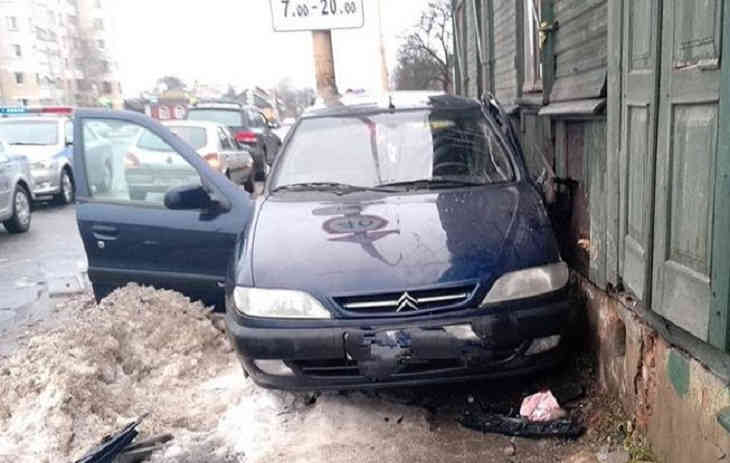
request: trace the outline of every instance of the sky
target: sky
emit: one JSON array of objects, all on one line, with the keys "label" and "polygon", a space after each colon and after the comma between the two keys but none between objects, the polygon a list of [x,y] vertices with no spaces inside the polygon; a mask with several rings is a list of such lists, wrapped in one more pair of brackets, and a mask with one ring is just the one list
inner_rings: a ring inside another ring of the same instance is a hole
[{"label": "sky", "polygon": [[[125,97],[138,96],[140,91],[153,89],[157,79],[165,75],[176,75],[191,85],[197,80],[201,83],[216,85],[232,84],[239,89],[255,85],[272,88],[281,78],[290,77],[295,87],[314,86],[311,32],[273,32],[269,2],[282,0],[114,0],[110,5],[113,22],[114,45],[119,66],[119,74]],[[380,88],[380,63],[378,44],[377,0],[363,0],[365,9],[364,28],[332,31],[338,89],[357,88],[373,90]],[[406,30],[415,24],[430,0],[382,0],[383,30],[389,72],[394,68],[397,49]]]}]

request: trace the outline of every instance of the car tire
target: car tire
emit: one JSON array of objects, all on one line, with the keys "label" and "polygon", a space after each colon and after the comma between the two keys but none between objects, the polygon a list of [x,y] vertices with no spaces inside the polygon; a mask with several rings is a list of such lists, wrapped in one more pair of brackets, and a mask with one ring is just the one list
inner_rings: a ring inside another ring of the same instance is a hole
[{"label": "car tire", "polygon": [[96,185],[96,192],[101,193],[105,193],[110,191],[112,187],[113,179],[113,170],[110,162],[108,160],[104,165],[104,169],[102,181]]},{"label": "car tire", "polygon": [[59,193],[55,197],[56,203],[63,205],[67,205],[73,203],[75,199],[75,191],[73,179],[70,172],[69,168],[64,168],[61,173],[61,176],[59,182]]},{"label": "car tire", "polygon": [[31,222],[31,198],[29,192],[21,185],[17,185],[13,195],[13,214],[10,219],[3,222],[3,224],[9,233],[17,234],[26,232],[29,230]]},{"label": "car tire", "polygon": [[142,201],[146,200],[147,195],[147,191],[134,190],[130,190],[129,193],[130,199],[136,201]]}]

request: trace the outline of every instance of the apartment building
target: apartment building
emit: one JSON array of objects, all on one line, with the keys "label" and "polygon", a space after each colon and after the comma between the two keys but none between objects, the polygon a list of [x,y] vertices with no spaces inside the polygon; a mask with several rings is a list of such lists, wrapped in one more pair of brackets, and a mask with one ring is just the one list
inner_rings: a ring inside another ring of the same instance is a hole
[{"label": "apartment building", "polygon": [[71,105],[94,106],[101,104],[121,105],[121,89],[116,75],[117,65],[113,58],[113,48],[110,30],[111,21],[103,0],[0,0],[0,105]]}]

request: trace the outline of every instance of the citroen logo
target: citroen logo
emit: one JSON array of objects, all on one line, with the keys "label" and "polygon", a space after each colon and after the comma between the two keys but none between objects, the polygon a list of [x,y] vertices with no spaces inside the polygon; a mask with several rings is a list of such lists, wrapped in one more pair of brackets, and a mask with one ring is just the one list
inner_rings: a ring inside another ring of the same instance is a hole
[{"label": "citroen logo", "polygon": [[397,308],[396,312],[408,311],[412,311],[419,310],[418,304],[418,300],[409,295],[408,292],[404,292],[402,296],[397,300]]}]

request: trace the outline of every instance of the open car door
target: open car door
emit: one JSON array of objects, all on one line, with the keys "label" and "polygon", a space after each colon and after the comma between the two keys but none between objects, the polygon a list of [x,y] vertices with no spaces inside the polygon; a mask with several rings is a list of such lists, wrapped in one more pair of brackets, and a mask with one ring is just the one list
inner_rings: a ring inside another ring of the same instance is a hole
[{"label": "open car door", "polygon": [[[214,304],[222,302],[223,292],[222,288],[237,240],[243,233],[254,209],[250,196],[209,166],[188,144],[165,127],[142,114],[124,111],[80,110],[75,113],[74,136],[74,167],[77,197],[77,221],[88,259],[88,273],[98,300],[114,289],[130,282],[177,290],[195,299]],[[90,142],[90,128],[101,124],[110,127],[104,143]],[[98,163],[99,158],[112,158],[112,163]],[[107,189],[98,189],[99,184],[112,185]]]}]

